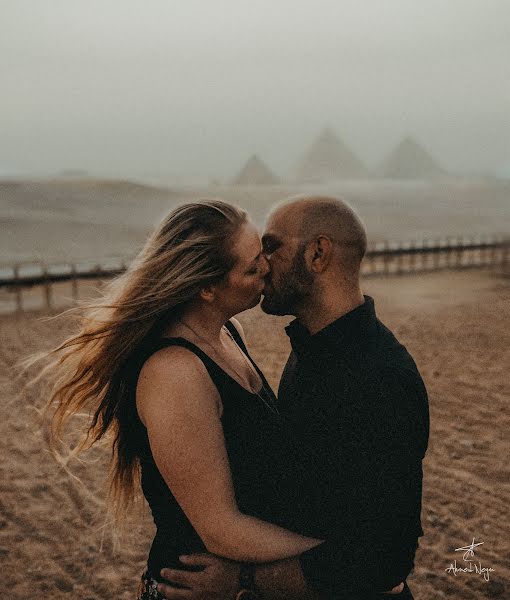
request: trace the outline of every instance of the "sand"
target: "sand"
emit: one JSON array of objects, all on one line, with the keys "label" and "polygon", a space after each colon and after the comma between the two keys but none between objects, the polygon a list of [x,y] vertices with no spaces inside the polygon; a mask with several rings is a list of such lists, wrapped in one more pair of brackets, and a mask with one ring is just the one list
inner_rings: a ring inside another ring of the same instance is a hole
[{"label": "sand", "polygon": [[[430,273],[426,275],[367,280],[364,290],[374,296],[380,317],[392,328],[414,356],[424,376],[430,394],[431,440],[424,467],[423,525],[425,532],[416,559],[416,568],[409,581],[417,600],[503,598],[510,597],[510,542],[508,448],[510,386],[508,380],[509,352],[510,280],[484,271]],[[124,540],[116,555],[102,525],[104,486],[108,454],[104,448],[89,453],[86,464],[76,463],[73,468],[84,484],[75,483],[49,456],[39,424],[37,408],[44,402],[44,389],[38,386],[24,402],[17,401],[12,375],[14,362],[29,352],[54,345],[68,330],[70,324],[38,321],[33,315],[1,317],[0,446],[3,458],[0,468],[0,566],[3,577],[3,597],[10,600],[60,598],[91,600],[134,598],[137,580],[143,568],[153,529],[147,510],[131,521],[132,535]],[[267,317],[255,308],[241,316],[253,354],[267,374],[272,385],[276,386],[290,346],[282,328],[289,319]],[[462,567],[462,553],[453,549],[470,544],[472,540],[485,543],[475,549],[475,564],[494,569],[487,580],[475,572],[445,572],[454,560]]]}]

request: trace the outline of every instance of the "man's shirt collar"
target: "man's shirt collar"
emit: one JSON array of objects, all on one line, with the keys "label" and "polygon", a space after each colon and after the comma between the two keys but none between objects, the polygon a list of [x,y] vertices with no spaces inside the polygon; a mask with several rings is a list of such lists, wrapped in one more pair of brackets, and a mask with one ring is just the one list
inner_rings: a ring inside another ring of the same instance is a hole
[{"label": "man's shirt collar", "polygon": [[364,295],[365,302],[342,316],[313,335],[296,319],[285,328],[295,354],[303,354],[322,347],[336,347],[340,349],[346,349],[352,345],[361,343],[372,336],[376,329],[377,319],[373,298]]}]

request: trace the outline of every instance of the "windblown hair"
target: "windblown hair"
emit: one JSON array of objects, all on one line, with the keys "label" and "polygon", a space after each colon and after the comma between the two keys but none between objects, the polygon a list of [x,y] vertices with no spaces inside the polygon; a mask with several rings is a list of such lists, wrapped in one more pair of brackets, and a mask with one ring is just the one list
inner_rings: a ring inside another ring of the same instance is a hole
[{"label": "windblown hair", "polygon": [[116,522],[120,522],[139,491],[139,460],[133,435],[134,394],[128,383],[126,365],[144,345],[159,337],[167,325],[176,318],[184,305],[197,298],[202,288],[223,281],[237,261],[233,247],[240,228],[247,219],[245,211],[219,200],[205,200],[180,206],[169,214],[151,236],[128,270],[110,283],[101,301],[87,307],[78,332],[49,353],[52,362],[44,370],[51,378],[52,389],[48,403],[50,409],[56,407],[52,416],[50,432],[50,445],[57,456],[66,426],[73,415],[86,411],[90,418],[88,428],[72,452],[74,456],[104,438],[112,442],[112,459],[109,483],[109,506]]}]

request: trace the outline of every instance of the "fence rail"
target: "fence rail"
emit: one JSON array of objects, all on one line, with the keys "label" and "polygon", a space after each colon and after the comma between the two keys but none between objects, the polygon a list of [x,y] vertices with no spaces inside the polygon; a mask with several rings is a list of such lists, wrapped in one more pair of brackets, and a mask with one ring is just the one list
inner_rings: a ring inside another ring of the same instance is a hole
[{"label": "fence rail", "polygon": [[366,276],[398,274],[408,274],[446,269],[458,269],[488,267],[500,267],[507,268],[510,261],[510,238],[490,238],[482,239],[470,239],[460,238],[441,240],[432,240],[412,241],[395,243],[389,242],[378,244],[368,250],[362,269],[362,274]]},{"label": "fence rail", "polygon": [[[362,267],[363,277],[397,275],[401,275],[446,269],[486,268],[501,268],[510,273],[510,238],[493,236],[484,238],[457,238],[400,242],[387,241],[373,245],[367,251]],[[22,262],[14,264],[0,264],[0,289],[14,294],[15,310],[21,313],[24,309],[23,291],[35,287],[41,287],[43,291],[43,306],[38,308],[52,309],[53,305],[53,286],[65,282],[71,282],[71,300],[79,299],[79,282],[89,280],[100,281],[114,277],[125,271],[130,259],[109,259],[101,265],[94,262],[65,263],[48,265],[43,262]]]}]

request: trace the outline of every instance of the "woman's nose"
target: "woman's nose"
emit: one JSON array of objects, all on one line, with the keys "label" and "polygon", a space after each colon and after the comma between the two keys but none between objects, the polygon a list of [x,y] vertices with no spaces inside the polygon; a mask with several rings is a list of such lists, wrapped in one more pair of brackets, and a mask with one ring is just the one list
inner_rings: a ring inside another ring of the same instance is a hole
[{"label": "woman's nose", "polygon": [[264,277],[270,272],[270,264],[268,260],[265,256],[266,255],[261,255],[260,261],[260,268],[261,276]]}]

